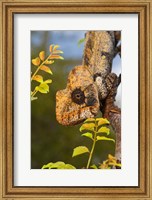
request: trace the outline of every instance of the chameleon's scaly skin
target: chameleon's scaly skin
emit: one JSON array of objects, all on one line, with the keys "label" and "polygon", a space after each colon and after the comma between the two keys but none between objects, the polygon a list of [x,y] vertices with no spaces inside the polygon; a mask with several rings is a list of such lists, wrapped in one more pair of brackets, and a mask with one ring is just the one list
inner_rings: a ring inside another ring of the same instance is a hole
[{"label": "chameleon's scaly skin", "polygon": [[63,125],[73,125],[78,124],[88,118],[95,117],[97,114],[101,105],[101,100],[105,99],[108,93],[112,86],[114,81],[117,76],[113,73],[111,73],[111,66],[112,60],[114,56],[114,51],[115,45],[114,32],[98,31],[91,31],[86,33],[86,39],[85,50],[84,54],[83,63],[81,66],[76,66],[69,74],[66,89],[58,91],[56,94],[56,117],[58,122]]},{"label": "chameleon's scaly skin", "polygon": [[86,33],[86,41],[83,62],[84,65],[87,65],[94,77],[94,81],[96,82],[98,89],[100,101],[101,100],[107,97],[108,92],[112,86],[113,82],[116,77],[117,76],[113,73],[111,74],[112,61],[114,56],[115,48],[115,41],[114,32],[112,31],[90,31]]},{"label": "chameleon's scaly skin", "polygon": [[101,75],[104,79],[111,71],[111,63],[114,55],[115,43],[114,36],[114,32],[100,31],[90,31],[86,33],[86,36],[85,41],[86,39],[85,48],[83,61],[83,65],[87,65],[93,75],[96,74],[101,73]]},{"label": "chameleon's scaly skin", "polygon": [[[56,117],[58,122],[63,125],[73,125],[78,124],[88,118],[94,117],[98,113],[99,107],[98,92],[92,76],[85,66],[76,66],[70,73],[69,72],[68,81],[66,89],[58,91],[56,94]],[[72,98],[74,91],[79,91],[76,95],[80,93],[80,97],[81,96],[85,98],[78,97],[76,96]],[[73,102],[77,100],[77,103]]]}]

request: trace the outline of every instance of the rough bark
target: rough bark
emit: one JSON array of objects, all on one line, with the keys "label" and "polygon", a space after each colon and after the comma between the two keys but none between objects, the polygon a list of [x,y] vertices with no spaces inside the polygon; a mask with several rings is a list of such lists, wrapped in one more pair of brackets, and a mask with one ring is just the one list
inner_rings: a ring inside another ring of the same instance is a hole
[{"label": "rough bark", "polygon": [[[115,102],[115,97],[117,93],[117,89],[120,83],[121,79],[121,77],[114,76],[111,72],[112,66],[112,61],[115,55],[118,53],[121,55],[120,50],[121,52],[121,48],[120,46],[116,47],[116,45],[120,38],[120,32],[116,31],[90,31],[86,33],[86,41],[85,45],[83,61],[83,65],[86,65],[93,75],[98,88],[99,93],[100,105],[100,109],[104,117],[106,117],[110,122],[116,134],[116,143],[115,156],[120,162],[121,160],[121,109],[116,106],[114,102]],[[98,78],[102,79],[101,84],[97,83],[99,82],[97,78]],[[110,79],[108,78],[110,74],[111,74]],[[111,83],[112,85],[109,84]]]}]

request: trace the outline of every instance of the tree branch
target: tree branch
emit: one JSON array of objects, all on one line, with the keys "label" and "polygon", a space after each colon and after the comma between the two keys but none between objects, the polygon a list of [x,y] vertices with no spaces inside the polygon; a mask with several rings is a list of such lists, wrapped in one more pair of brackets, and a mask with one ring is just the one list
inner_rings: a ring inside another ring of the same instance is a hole
[{"label": "tree branch", "polygon": [[[99,93],[101,111],[104,117],[106,117],[110,122],[116,134],[116,141],[115,156],[121,163],[121,109],[119,108],[114,104],[116,95],[117,93],[117,89],[121,81],[121,76],[117,77],[116,75],[111,78],[106,81],[106,79],[109,75],[111,73],[112,65],[112,61],[117,52],[118,53],[121,54],[121,50],[120,46],[116,47],[117,44],[120,39],[120,32],[118,31],[92,31],[86,33],[86,42],[84,51],[83,64],[87,66],[89,70],[93,73],[94,77],[98,76],[100,78],[104,78],[104,80],[102,80],[102,84],[97,84]],[[100,93],[102,93],[103,91],[104,95]],[[106,86],[105,88],[102,86]]]}]

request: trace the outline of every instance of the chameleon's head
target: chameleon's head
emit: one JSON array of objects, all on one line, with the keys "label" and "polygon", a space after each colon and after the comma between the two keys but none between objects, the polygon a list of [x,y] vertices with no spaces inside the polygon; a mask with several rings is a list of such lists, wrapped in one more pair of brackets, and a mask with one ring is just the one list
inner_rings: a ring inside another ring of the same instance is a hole
[{"label": "chameleon's head", "polygon": [[56,94],[56,117],[58,122],[63,125],[73,125],[78,124],[88,118],[95,117],[97,114],[99,110],[99,106],[98,93],[97,88],[95,84],[92,76],[85,66],[77,66],[73,69],[72,69],[70,73],[69,73],[67,85],[66,89],[58,91]]}]

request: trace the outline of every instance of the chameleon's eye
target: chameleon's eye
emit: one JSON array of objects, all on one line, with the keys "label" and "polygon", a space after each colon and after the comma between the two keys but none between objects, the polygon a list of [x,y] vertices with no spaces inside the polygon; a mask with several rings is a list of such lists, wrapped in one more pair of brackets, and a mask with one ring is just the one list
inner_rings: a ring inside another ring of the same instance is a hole
[{"label": "chameleon's eye", "polygon": [[76,89],[72,92],[71,97],[73,102],[80,105],[81,103],[82,105],[85,101],[85,98],[83,90],[82,92],[81,89]]}]

